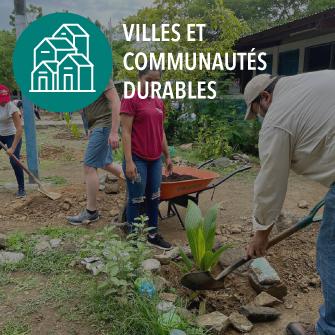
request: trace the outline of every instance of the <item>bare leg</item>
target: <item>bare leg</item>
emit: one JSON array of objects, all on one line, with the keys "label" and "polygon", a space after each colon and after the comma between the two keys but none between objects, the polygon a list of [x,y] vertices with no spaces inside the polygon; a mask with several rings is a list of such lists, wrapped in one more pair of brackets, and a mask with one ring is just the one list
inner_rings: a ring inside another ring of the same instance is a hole
[{"label": "bare leg", "polygon": [[87,209],[91,211],[93,211],[97,210],[97,195],[99,188],[99,180],[98,176],[97,169],[84,165],[85,180],[86,182],[87,203]]},{"label": "bare leg", "polygon": [[121,165],[112,163],[108,165],[107,165],[103,168],[104,170],[109,172],[113,174],[114,175],[119,178],[124,179],[124,177]]}]

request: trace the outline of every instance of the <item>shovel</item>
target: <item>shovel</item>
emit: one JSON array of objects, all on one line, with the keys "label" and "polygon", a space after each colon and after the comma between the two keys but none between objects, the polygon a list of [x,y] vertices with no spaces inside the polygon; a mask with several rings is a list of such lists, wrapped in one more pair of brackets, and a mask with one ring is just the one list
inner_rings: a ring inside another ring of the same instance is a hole
[{"label": "shovel", "polygon": [[0,147],[5,150],[5,151],[8,155],[10,157],[30,176],[39,187],[38,189],[39,191],[40,192],[45,195],[49,198],[53,200],[57,200],[57,199],[61,198],[61,194],[53,192],[50,192],[45,189],[42,183],[38,178],[34,176],[32,172],[28,170],[28,168],[23,165],[20,161],[15,155],[10,155],[7,150],[7,148],[0,140]]},{"label": "shovel", "polygon": [[[247,263],[251,259],[242,258],[232,264],[219,274],[217,277],[213,278],[210,272],[199,272],[189,273],[183,276],[181,280],[182,285],[192,290],[219,290],[224,288],[224,280],[226,276],[227,276],[241,266]],[[280,242],[289,237],[298,231],[310,225],[311,223],[320,221],[320,217],[313,219],[319,210],[324,204],[325,202],[323,198],[310,212],[309,215],[304,218],[291,227],[285,230],[273,239],[268,242],[267,249],[273,246]]]}]

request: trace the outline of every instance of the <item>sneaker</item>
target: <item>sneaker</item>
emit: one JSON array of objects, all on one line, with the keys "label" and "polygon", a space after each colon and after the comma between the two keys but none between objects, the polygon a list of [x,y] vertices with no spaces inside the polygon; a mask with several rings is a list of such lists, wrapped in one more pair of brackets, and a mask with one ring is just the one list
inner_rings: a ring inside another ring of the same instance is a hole
[{"label": "sneaker", "polygon": [[70,224],[77,226],[94,222],[100,219],[100,216],[97,210],[94,214],[90,214],[86,209],[79,214],[75,216],[70,216],[66,218]]},{"label": "sneaker", "polygon": [[18,192],[16,194],[16,198],[19,199],[25,198],[27,194],[26,194],[25,190],[18,190]]},{"label": "sneaker", "polygon": [[165,241],[161,235],[157,234],[153,237],[150,237],[150,235],[148,235],[147,240],[148,244],[155,247],[160,249],[163,250],[171,250],[172,248],[171,244],[169,242]]}]

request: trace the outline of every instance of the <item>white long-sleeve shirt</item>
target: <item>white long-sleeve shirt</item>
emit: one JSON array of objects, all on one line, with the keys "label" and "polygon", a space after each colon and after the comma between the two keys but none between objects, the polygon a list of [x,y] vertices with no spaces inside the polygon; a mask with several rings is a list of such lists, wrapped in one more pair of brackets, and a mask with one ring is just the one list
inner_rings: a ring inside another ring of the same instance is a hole
[{"label": "white long-sleeve shirt", "polygon": [[281,78],[274,89],[272,102],[263,122],[259,138],[259,150],[261,169],[254,184],[254,230],[265,230],[275,222],[282,208],[286,193],[290,169],[301,175],[305,176],[328,187],[335,182],[335,70],[326,70]]}]

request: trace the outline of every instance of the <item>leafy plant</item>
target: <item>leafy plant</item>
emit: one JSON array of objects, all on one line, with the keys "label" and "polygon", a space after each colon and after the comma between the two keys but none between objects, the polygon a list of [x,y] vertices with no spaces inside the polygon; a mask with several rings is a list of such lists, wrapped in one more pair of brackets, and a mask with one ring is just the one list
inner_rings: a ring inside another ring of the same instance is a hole
[{"label": "leafy plant", "polygon": [[105,296],[114,294],[122,296],[128,294],[134,286],[134,282],[141,274],[141,263],[150,256],[151,252],[146,243],[146,236],[149,229],[144,227],[147,220],[146,216],[140,216],[134,226],[134,232],[128,236],[127,240],[123,240],[114,231],[113,227],[105,228],[102,232],[97,234],[95,239],[88,242],[84,252],[87,255],[100,257],[105,265],[104,272],[107,274],[105,280],[100,284],[98,288],[103,291]]},{"label": "leafy plant", "polygon": [[215,240],[216,226],[216,222],[218,209],[217,205],[209,209],[205,217],[203,218],[200,208],[193,202],[189,200],[185,221],[185,227],[189,244],[192,251],[193,261],[187,257],[184,251],[180,249],[181,256],[189,269],[196,267],[198,270],[205,271],[210,271],[217,263],[221,254],[231,246],[227,245],[222,245],[217,251],[213,251]]}]

